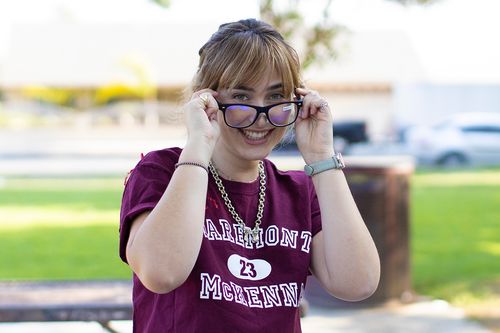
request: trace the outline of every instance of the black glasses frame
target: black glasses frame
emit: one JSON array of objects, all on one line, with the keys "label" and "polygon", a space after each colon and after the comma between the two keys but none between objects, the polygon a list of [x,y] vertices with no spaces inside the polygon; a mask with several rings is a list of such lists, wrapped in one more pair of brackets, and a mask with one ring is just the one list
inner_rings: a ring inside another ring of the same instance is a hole
[{"label": "black glasses frame", "polygon": [[[300,109],[303,105],[303,100],[298,100],[296,101],[286,101],[273,104],[261,107],[262,106],[258,106],[252,105],[239,103],[225,104],[219,103],[217,100],[219,110],[223,112],[226,125],[232,128],[238,128],[238,129],[250,127],[256,122],[259,117],[261,113],[264,113],[269,123],[276,127],[285,127],[290,125],[294,123],[298,116]],[[244,106],[253,108],[257,111],[256,115],[254,119],[250,124],[246,126],[240,127],[233,126],[229,124],[226,119],[226,114],[227,108],[232,106]],[[268,114],[270,109],[281,104],[295,104],[298,108],[297,112],[293,121],[286,125],[277,125],[273,123]]]}]

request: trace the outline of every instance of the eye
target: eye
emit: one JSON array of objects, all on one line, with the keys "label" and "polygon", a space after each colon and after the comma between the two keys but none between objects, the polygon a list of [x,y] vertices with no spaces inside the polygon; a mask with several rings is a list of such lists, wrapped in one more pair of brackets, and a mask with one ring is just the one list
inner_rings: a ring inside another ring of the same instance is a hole
[{"label": "eye", "polygon": [[273,101],[279,101],[284,100],[284,95],[281,93],[273,93],[273,94],[269,96],[269,99]]},{"label": "eye", "polygon": [[238,93],[239,94],[234,94],[232,95],[232,99],[239,101],[245,101],[249,100],[249,97],[248,96],[244,94]]}]

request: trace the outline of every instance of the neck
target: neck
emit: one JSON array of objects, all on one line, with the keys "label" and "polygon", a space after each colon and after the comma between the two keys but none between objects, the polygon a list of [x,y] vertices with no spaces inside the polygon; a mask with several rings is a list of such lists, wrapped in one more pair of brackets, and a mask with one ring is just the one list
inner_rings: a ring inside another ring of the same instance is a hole
[{"label": "neck", "polygon": [[258,177],[258,160],[253,161],[243,160],[235,157],[229,154],[225,154],[224,152],[220,151],[215,151],[212,157],[212,161],[220,176],[225,179],[234,181],[243,182],[247,182],[247,183],[255,181]]}]

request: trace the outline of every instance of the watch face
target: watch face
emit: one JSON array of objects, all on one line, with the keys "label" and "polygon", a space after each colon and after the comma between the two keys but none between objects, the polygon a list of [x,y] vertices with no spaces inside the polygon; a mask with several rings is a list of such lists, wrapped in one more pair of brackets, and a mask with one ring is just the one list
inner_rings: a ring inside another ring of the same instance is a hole
[{"label": "watch face", "polygon": [[338,153],[334,155],[334,156],[336,160],[338,165],[337,167],[338,169],[342,169],[346,166],[342,155],[340,154],[342,153]]}]

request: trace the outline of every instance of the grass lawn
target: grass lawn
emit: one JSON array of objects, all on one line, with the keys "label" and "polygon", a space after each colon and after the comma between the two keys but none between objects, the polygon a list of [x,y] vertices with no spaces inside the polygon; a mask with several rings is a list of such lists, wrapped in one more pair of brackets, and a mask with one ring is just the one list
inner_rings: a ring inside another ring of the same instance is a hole
[{"label": "grass lawn", "polygon": [[[89,179],[24,179],[5,179],[0,182],[0,279],[127,279],[131,276],[128,268],[117,256],[119,208],[124,180],[111,178]],[[412,179],[411,217],[412,223],[411,237],[413,285],[417,293],[447,300],[466,309],[470,316],[478,318],[494,329],[500,329],[499,319],[500,299],[500,168],[490,170],[442,172],[427,171],[417,172]]]},{"label": "grass lawn", "polygon": [[500,169],[471,172],[422,172],[415,175],[412,181],[412,244],[413,282],[415,290],[420,294],[429,295],[438,298],[445,299],[458,306],[463,307],[468,315],[481,321],[496,332],[500,332]]},{"label": "grass lawn", "polygon": [[481,184],[466,182],[464,176],[459,174],[421,174],[414,177],[412,195],[412,233],[413,274],[415,287],[421,292],[449,299],[467,297],[461,292],[473,287],[479,287],[477,282],[482,281],[494,280],[500,276],[500,171],[493,173],[485,173],[476,179],[488,178],[490,182]]},{"label": "grass lawn", "polygon": [[122,179],[28,179],[5,179],[0,190],[0,279],[85,279],[130,278],[130,272],[127,266],[121,262],[117,255],[118,241],[119,208],[123,183]]}]

